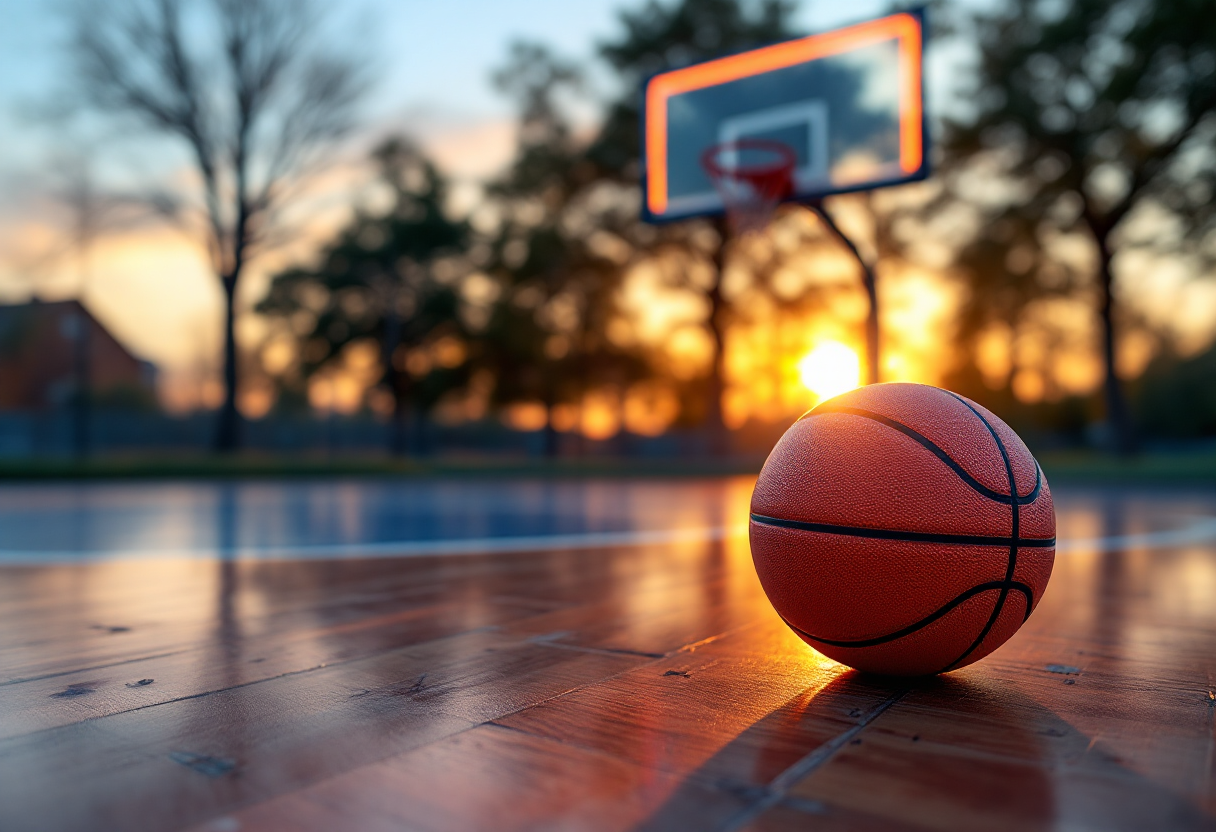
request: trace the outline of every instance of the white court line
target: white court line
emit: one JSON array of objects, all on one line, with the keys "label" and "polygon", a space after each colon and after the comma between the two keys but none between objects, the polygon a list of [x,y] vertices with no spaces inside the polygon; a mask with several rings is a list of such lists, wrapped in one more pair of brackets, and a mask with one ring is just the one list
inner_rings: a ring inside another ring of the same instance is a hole
[{"label": "white court line", "polygon": [[[0,550],[0,564],[64,564],[115,560],[164,559],[303,560],[334,558],[385,558],[448,555],[502,554],[719,541],[729,538],[746,536],[748,526],[730,526],[547,535],[365,543],[259,547],[247,546],[229,548],[68,551]],[[1205,518],[1181,529],[1087,539],[1065,539],[1057,541],[1056,553],[1083,552],[1104,553],[1133,548],[1166,548],[1216,540],[1216,518]]]},{"label": "white court line", "polygon": [[334,558],[381,558],[444,555],[507,554],[529,552],[718,541],[731,537],[747,536],[747,525],[714,527],[579,533],[575,534],[471,538],[462,539],[393,541],[386,542],[259,547],[245,546],[226,548],[67,551],[0,550],[0,564],[28,563],[43,564],[75,563],[101,560],[219,558],[242,560],[299,560]]},{"label": "white court line", "polygon": [[1092,539],[1071,539],[1057,540],[1056,552],[1061,553],[1079,551],[1101,553],[1107,553],[1123,549],[1148,548],[1161,548],[1206,542],[1216,539],[1216,518],[1205,518],[1181,529],[1134,534]]}]

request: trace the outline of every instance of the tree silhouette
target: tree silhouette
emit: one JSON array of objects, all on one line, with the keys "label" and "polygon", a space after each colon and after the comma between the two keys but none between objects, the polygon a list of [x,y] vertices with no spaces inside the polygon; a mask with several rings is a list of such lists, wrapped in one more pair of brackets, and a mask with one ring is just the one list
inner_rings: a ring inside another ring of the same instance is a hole
[{"label": "tree silhouette", "polygon": [[226,452],[239,444],[237,356],[234,329],[236,292],[249,261],[273,244],[282,228],[280,210],[294,193],[304,174],[320,162],[323,150],[348,129],[364,84],[358,58],[333,52],[325,43],[321,5],[307,0],[132,0],[80,0],[69,6],[71,75],[82,103],[105,116],[132,120],[145,129],[185,145],[198,178],[197,193],[157,194],[157,205],[189,223],[202,238],[225,297],[224,400],[218,419],[215,446]]},{"label": "tree silhouette", "polygon": [[[1216,22],[1204,0],[1173,0],[1167,3],[1114,3],[1103,0],[1075,0],[1051,5],[1027,0],[1008,0],[995,11],[975,18],[980,61],[971,96],[975,117],[951,127],[945,155],[949,165],[968,165],[995,185],[986,195],[984,226],[999,232],[973,244],[969,260],[998,284],[991,290],[1013,296],[1061,285],[1060,265],[1051,263],[1043,241],[1053,235],[1086,235],[1094,247],[1096,265],[1091,278],[1097,289],[1106,416],[1121,451],[1130,451],[1136,442],[1116,366],[1116,310],[1115,263],[1120,253],[1139,245],[1196,251],[1216,230],[1212,196],[1216,181]],[[1185,230],[1174,240],[1153,223],[1150,208],[1165,212]],[[1017,275],[1002,277],[1011,252],[1017,251]],[[1131,221],[1139,214],[1145,221],[1137,234]]]},{"label": "tree silhouette", "polygon": [[276,276],[258,310],[293,327],[301,355],[299,371],[305,379],[333,363],[349,345],[370,339],[378,343],[383,383],[393,397],[392,451],[402,455],[408,448],[407,420],[411,406],[417,413],[416,426],[421,432],[425,416],[444,394],[468,380],[468,333],[460,318],[460,255],[468,242],[468,227],[445,214],[446,184],[434,166],[408,141],[390,138],[373,153],[381,181],[392,195],[391,208],[380,214],[360,213],[322,253],[317,269],[291,269]]},{"label": "tree silhouette", "polygon": [[615,187],[599,178],[559,101],[563,95],[579,93],[583,80],[577,68],[535,43],[515,43],[506,64],[495,76],[496,86],[516,101],[519,113],[519,144],[513,165],[489,190],[503,217],[495,236],[493,259],[487,270],[496,280],[500,292],[482,340],[480,363],[495,375],[494,402],[499,405],[523,401],[541,401],[547,410],[545,453],[552,455],[557,451],[553,412],[559,404],[579,404],[590,390],[606,386],[621,387],[649,372],[641,356],[609,338],[610,323],[620,313],[615,298],[631,248],[615,229],[634,224],[635,204],[610,192]]}]

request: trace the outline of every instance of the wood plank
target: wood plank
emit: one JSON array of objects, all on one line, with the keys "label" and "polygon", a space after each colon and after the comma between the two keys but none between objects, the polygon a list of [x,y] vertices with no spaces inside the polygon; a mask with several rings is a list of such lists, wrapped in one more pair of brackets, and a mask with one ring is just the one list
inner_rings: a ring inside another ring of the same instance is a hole
[{"label": "wood plank", "polygon": [[[214,564],[204,571],[193,561],[163,565],[146,575],[143,564],[125,564],[123,569],[84,567],[68,592],[57,582],[49,583],[20,575],[10,577],[14,583],[26,583],[26,595],[56,598],[37,613],[10,614],[0,629],[0,663],[7,681],[72,672],[193,648],[235,637],[246,641],[261,636],[346,623],[363,615],[390,614],[410,605],[480,601],[488,591],[526,606],[529,598],[514,579],[499,580],[494,571],[467,564],[464,571],[439,568],[428,562],[348,562],[289,564]],[[115,584],[127,587],[116,602],[96,602],[90,587],[97,585],[100,592]],[[522,589],[543,584],[544,564],[532,564]],[[537,608],[553,608],[552,599],[536,599]]]},{"label": "wood plank", "polygon": [[309,672],[277,677],[266,681],[0,741],[0,828],[7,830],[159,829],[185,824],[290,790],[427,743],[638,665],[639,657],[563,649],[491,632],[477,632]]},{"label": "wood plank", "polygon": [[678,825],[669,828],[712,829],[717,819],[739,811],[739,798],[722,791],[686,786],[678,776],[640,766],[613,756],[492,725],[484,725],[415,750],[326,781],[315,786],[199,825],[194,832],[213,832],[220,829],[307,830],[359,829],[363,832],[502,830],[568,829],[625,830],[637,827],[679,793]]},{"label": "wood plank", "polygon": [[340,624],[362,613],[390,614],[405,605],[466,601],[476,604],[491,595],[507,603],[553,609],[600,599],[605,583],[654,582],[656,561],[671,568],[672,580],[687,584],[698,577],[677,571],[669,552],[651,547],[640,551],[560,552],[504,557],[476,557],[286,563],[131,563],[49,568],[49,577],[29,568],[6,573],[13,584],[24,586],[23,597],[42,600],[27,607],[0,606],[0,683],[93,669],[197,647],[235,634],[243,639],[316,626],[318,620]]},{"label": "wood plank", "polygon": [[186,649],[169,654],[0,686],[0,738],[7,738],[262,681],[271,678],[329,666],[496,625],[536,613],[526,608],[501,604],[471,604],[450,603],[411,608],[394,614],[372,616],[334,626],[299,628],[261,638],[238,638],[210,641],[194,649]]},{"label": "wood plank", "polygon": [[[790,797],[765,812],[759,817],[739,827],[730,827],[731,831],[742,830],[749,832],[803,832],[808,829],[817,832],[926,832],[925,827],[913,824],[901,818],[892,818],[804,799]],[[957,829],[966,829],[960,825]]]},{"label": "wood plank", "polygon": [[[383,562],[342,564],[292,564],[290,585],[316,591],[307,597],[310,606],[269,595],[256,616],[241,613],[240,600],[222,600],[232,620],[191,627],[158,621],[152,641],[140,640],[140,631],[92,635],[84,646],[74,637],[32,645],[47,648],[57,663],[70,656],[83,667],[45,675],[21,684],[0,685],[0,736],[11,736],[269,678],[480,627],[533,617],[538,623],[514,630],[546,640],[643,653],[658,649],[668,652],[741,624],[738,602],[733,620],[720,608],[701,612],[692,606],[701,599],[729,597],[726,588],[705,590],[697,582],[704,569],[666,571],[662,582],[650,580],[647,592],[624,592],[632,601],[627,615],[614,603],[562,609],[547,616],[533,616],[527,590],[545,579],[546,564],[515,564],[511,571],[523,577],[523,587],[494,575],[474,572],[480,590],[471,600],[491,589],[506,603],[461,603],[464,588],[436,581],[436,562],[410,562],[392,571]],[[258,584],[257,573],[284,573],[283,564],[234,564],[233,568],[252,573],[232,580],[233,588]],[[350,572],[393,578],[397,587],[381,587],[370,597],[363,581],[347,578]],[[583,598],[602,576],[593,574],[567,587],[569,602]],[[385,613],[420,598],[454,598],[443,604]],[[130,643],[116,655],[98,650],[92,642],[97,639]],[[646,637],[638,651],[621,638],[640,623]],[[655,555],[644,552],[617,558],[619,562],[650,565]],[[590,573],[615,561],[602,554],[588,558]],[[721,558],[706,549],[702,557],[716,564]],[[672,599],[691,601],[689,605],[671,604]],[[665,612],[663,616],[648,615],[653,608]],[[535,602],[549,607],[561,601]],[[183,564],[194,575],[196,564]],[[661,554],[665,563],[673,561],[668,553]],[[628,570],[613,565],[618,576]],[[151,650],[169,651],[146,657]],[[750,616],[754,602],[743,611]]]},{"label": "wood plank", "polygon": [[870,684],[810,651],[773,615],[750,628],[608,678],[460,734],[201,825],[197,828],[331,829],[347,824],[363,829],[720,828],[766,797],[765,787],[812,752],[865,724],[893,694],[887,686]]},{"label": "wood plank", "polygon": [[[1045,707],[1121,760],[1130,771],[1151,779],[1216,815],[1216,656],[1216,604],[1179,604],[1207,582],[1216,588],[1216,559],[1211,548],[1187,547],[1150,551],[1115,552],[1102,555],[1077,553],[1062,559],[1054,587],[1049,591],[1041,621],[1037,612],[1025,634],[976,669]],[[1076,670],[1068,673],[1049,672],[1049,668]]]},{"label": "wood plank", "polygon": [[666,548],[641,547],[616,553],[609,572],[594,582],[595,595],[576,604],[542,615],[520,619],[506,626],[506,631],[551,637],[556,642],[594,648],[637,652],[656,657],[668,655],[685,647],[745,627],[773,613],[755,574],[746,537],[734,537],[721,541]]},{"label": "wood plank", "polygon": [[598,600],[541,614],[518,618],[505,625],[505,631],[545,638],[559,644],[636,653],[656,658],[669,655],[690,645],[723,635],[754,623],[763,610],[757,603],[760,598],[733,592],[741,582],[735,577],[718,577],[684,584],[669,584],[639,592],[613,593]]},{"label": "wood plank", "polygon": [[[824,806],[826,815],[837,811],[862,812],[886,821],[908,823],[923,829],[1035,830],[1050,827],[1122,830],[1209,830],[1216,827],[1210,815],[1163,784],[1134,771],[1097,736],[1091,736],[1019,691],[1009,680],[976,672],[956,674],[912,692],[831,759],[789,790],[789,798]],[[770,819],[755,828],[782,828]]]},{"label": "wood plank", "polygon": [[771,611],[753,626],[496,721],[501,725],[630,760],[637,764],[685,775],[700,782],[743,791],[761,789],[804,756],[864,720],[894,693],[889,686],[857,678],[844,685],[837,681],[848,670],[810,650]]}]

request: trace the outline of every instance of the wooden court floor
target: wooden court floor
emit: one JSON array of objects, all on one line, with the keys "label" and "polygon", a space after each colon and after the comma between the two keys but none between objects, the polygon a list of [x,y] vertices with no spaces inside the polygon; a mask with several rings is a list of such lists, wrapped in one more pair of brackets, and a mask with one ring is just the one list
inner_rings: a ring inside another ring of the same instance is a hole
[{"label": "wooden court floor", "polygon": [[[1061,548],[1050,587],[1037,611],[1016,638],[983,662],[936,679],[905,683],[863,677],[814,653],[786,629],[764,599],[751,565],[746,538],[488,555],[299,561],[164,560],[0,566],[0,830],[465,830],[463,829],[1216,830],[1216,493],[1057,489]],[[740,517],[746,516],[749,481],[726,484]]]}]

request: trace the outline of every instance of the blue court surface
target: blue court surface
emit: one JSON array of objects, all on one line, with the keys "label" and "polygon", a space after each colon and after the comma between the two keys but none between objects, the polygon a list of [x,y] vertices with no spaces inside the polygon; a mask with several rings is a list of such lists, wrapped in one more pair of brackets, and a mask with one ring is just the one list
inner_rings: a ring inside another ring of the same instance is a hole
[{"label": "blue court surface", "polygon": [[67,563],[114,559],[172,557],[266,559],[371,557],[502,552],[715,539],[734,533],[746,533],[746,491],[750,482],[667,480],[441,480],[366,480],[295,482],[83,484],[0,487],[0,563]]},{"label": "blue court surface", "polygon": [[[716,539],[745,534],[751,477],[715,479],[542,479],[328,480],[283,482],[93,483],[0,486],[0,563],[65,563],[138,558],[319,559],[512,552]],[[1216,539],[1216,498],[1211,491],[1068,486],[1054,490],[1060,527],[1058,552],[1196,543]]]}]

